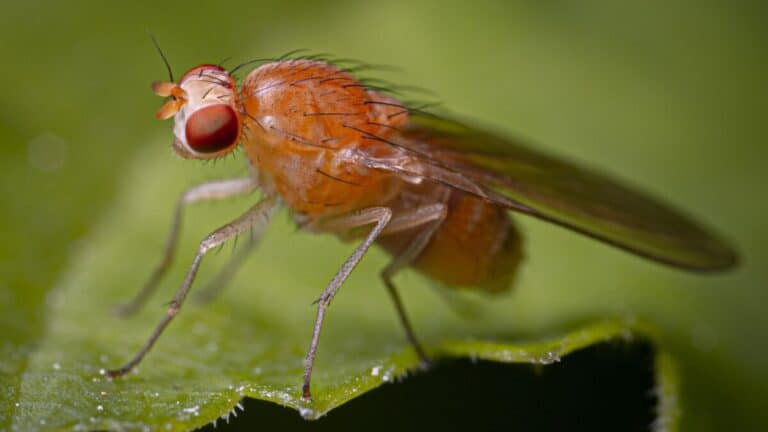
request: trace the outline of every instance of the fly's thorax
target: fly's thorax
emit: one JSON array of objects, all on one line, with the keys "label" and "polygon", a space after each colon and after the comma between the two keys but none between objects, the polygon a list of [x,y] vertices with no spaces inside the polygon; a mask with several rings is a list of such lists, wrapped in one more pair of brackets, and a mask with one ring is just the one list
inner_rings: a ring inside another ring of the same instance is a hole
[{"label": "fly's thorax", "polygon": [[397,101],[380,95],[366,88],[350,74],[328,63],[309,60],[288,60],[264,65],[251,72],[243,81],[240,97],[244,114],[244,131],[242,144],[251,162],[259,168],[261,182],[272,184],[288,206],[298,213],[319,214],[341,211],[375,203],[388,197],[392,188],[389,178],[393,175],[369,167],[364,162],[367,156],[381,157],[400,151],[388,142],[398,126],[407,119],[407,112]]},{"label": "fly's thorax", "polygon": [[407,121],[408,110],[396,100],[368,89],[351,74],[329,63],[303,59],[297,59],[266,64],[252,71],[243,81],[240,98],[245,114],[244,121],[250,131],[260,138],[253,143],[279,145],[289,140],[311,147],[332,148],[376,146],[377,139],[390,135]]},{"label": "fly's thorax", "polygon": [[400,180],[390,173],[367,167],[360,158],[364,157],[358,150],[350,149],[331,150],[327,149],[310,149],[289,141],[284,144],[286,151],[272,152],[265,146],[245,147],[246,153],[251,160],[256,159],[260,183],[281,196],[282,200],[293,212],[302,214],[311,220],[325,216],[347,212],[356,209],[380,204],[389,200],[396,194]]}]

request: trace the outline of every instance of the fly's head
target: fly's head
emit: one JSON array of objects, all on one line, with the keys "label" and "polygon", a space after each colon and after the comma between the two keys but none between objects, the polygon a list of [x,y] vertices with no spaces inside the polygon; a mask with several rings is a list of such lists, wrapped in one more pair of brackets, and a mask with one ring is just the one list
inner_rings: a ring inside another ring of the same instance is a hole
[{"label": "fly's head", "polygon": [[158,119],[167,119],[174,116],[174,149],[179,156],[189,159],[212,159],[220,157],[234,150],[239,140],[242,124],[239,112],[235,81],[226,70],[216,65],[205,64],[193,68],[183,75],[178,82],[156,82],[151,85],[155,94],[169,99],[156,114]]}]

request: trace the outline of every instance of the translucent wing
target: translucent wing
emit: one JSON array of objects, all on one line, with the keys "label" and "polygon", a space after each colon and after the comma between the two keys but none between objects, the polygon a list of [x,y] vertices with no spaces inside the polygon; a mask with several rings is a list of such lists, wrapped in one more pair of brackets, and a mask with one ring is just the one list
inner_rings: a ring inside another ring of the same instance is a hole
[{"label": "translucent wing", "polygon": [[402,130],[396,145],[407,150],[408,157],[389,167],[401,172],[430,178],[483,197],[504,206],[562,226],[653,260],[691,270],[718,270],[733,266],[737,259],[735,252],[714,235],[693,220],[669,206],[617,181],[606,175],[533,150],[516,142],[468,127],[458,122],[412,112],[409,122]]}]

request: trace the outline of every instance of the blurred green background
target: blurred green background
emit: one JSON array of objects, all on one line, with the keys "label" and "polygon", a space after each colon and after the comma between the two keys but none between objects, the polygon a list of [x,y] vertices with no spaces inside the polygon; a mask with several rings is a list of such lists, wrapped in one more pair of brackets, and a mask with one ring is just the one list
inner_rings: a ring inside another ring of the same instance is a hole
[{"label": "blurred green background", "polygon": [[[766,115],[768,111],[768,12],[765,2],[732,1],[624,2],[596,0],[576,2],[560,1],[483,2],[425,1],[359,2],[235,1],[214,3],[203,1],[126,2],[120,5],[85,2],[15,2],[3,5],[0,15],[0,74],[3,91],[0,97],[1,189],[0,289],[2,353],[21,363],[43,333],[46,316],[45,295],[66,268],[73,246],[84,238],[126,187],[123,174],[139,160],[138,155],[164,135],[170,144],[170,124],[157,122],[152,115],[162,101],[149,92],[149,83],[167,76],[146,35],[147,28],[156,34],[178,75],[193,65],[233,57],[233,63],[302,48],[403,68],[381,75],[393,81],[430,88],[451,111],[498,130],[529,137],[544,149],[611,171],[697,216],[731,240],[744,257],[741,267],[724,275],[697,276],[666,269],[534,221],[524,221],[529,257],[516,291],[514,312],[530,329],[591,315],[631,314],[664,327],[668,344],[682,365],[683,430],[721,430],[727,427],[768,428],[764,407],[768,394],[767,344],[768,318],[768,228]],[[188,185],[208,177],[203,174],[182,181]],[[183,164],[166,151],[167,164]],[[171,202],[156,202],[159,208],[171,207]]]}]

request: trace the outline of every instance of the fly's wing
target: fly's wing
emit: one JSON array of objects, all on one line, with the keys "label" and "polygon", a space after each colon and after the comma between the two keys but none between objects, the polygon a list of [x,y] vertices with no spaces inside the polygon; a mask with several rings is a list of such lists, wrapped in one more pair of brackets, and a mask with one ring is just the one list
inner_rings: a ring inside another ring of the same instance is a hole
[{"label": "fly's wing", "polygon": [[501,205],[562,226],[645,257],[674,266],[694,270],[718,270],[733,266],[737,259],[735,252],[715,236],[693,220],[667,205],[617,181],[608,176],[538,152],[516,142],[474,129],[453,121],[412,112],[409,121],[401,130],[397,145],[407,150],[406,156],[397,163],[389,164],[395,171],[429,178],[488,199]]}]

